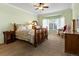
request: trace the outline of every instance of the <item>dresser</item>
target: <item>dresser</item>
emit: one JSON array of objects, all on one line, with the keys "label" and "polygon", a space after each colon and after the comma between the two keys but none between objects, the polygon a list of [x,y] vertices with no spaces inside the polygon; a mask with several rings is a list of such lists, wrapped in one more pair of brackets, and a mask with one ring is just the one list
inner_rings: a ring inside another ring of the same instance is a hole
[{"label": "dresser", "polygon": [[13,31],[5,31],[3,32],[4,36],[4,43],[8,44],[9,43],[14,42],[16,40],[15,37],[15,32]]},{"label": "dresser", "polygon": [[65,33],[65,52],[67,53],[78,54],[79,56],[79,34],[77,33]]}]

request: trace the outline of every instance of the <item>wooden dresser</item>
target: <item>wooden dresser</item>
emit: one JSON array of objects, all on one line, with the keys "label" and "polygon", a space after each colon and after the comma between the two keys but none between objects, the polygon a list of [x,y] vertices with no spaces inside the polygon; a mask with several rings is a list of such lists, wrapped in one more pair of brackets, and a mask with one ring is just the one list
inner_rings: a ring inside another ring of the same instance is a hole
[{"label": "wooden dresser", "polygon": [[15,41],[15,32],[13,31],[5,31],[3,32],[4,36],[4,43],[6,43],[7,44]]},{"label": "wooden dresser", "polygon": [[77,33],[65,33],[65,52],[67,53],[78,54],[79,56],[79,34]]}]

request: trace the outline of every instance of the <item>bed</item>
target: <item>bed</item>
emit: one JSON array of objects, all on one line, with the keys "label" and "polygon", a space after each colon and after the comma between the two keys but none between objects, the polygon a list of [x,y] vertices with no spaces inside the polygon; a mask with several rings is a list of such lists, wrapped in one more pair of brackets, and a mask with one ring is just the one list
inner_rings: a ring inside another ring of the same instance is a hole
[{"label": "bed", "polygon": [[[35,47],[36,47],[46,40],[47,38],[48,40],[48,32],[47,28],[42,28],[34,26],[36,27],[33,26],[32,28],[30,28],[30,27],[29,25],[28,28],[26,28],[25,30],[25,27],[23,27],[23,30],[22,27],[18,29],[18,28],[17,24],[14,24],[14,30],[16,37],[16,39],[22,40],[27,42],[34,46]],[[27,26],[28,25],[18,25],[21,26]],[[31,29],[29,29],[27,29],[29,28]],[[21,29],[21,30],[20,31],[20,29]]]}]

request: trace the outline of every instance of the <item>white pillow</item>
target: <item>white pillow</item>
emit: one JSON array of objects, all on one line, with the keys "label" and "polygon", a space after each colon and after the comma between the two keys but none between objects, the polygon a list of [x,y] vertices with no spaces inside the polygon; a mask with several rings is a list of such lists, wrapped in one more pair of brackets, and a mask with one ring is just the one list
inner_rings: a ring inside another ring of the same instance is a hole
[{"label": "white pillow", "polygon": [[27,31],[27,28],[24,26],[19,26],[17,30],[18,31]]},{"label": "white pillow", "polygon": [[32,25],[29,25],[27,26],[29,30],[32,29]]}]

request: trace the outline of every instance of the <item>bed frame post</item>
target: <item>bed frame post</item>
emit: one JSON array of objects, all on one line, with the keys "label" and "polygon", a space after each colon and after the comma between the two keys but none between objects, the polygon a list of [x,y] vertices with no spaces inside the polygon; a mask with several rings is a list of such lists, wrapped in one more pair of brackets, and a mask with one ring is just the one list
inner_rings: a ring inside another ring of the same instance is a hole
[{"label": "bed frame post", "polygon": [[46,38],[48,41],[48,29],[46,27]]},{"label": "bed frame post", "polygon": [[37,42],[36,33],[36,29],[34,29],[35,31],[34,42],[34,47],[37,47]]}]

